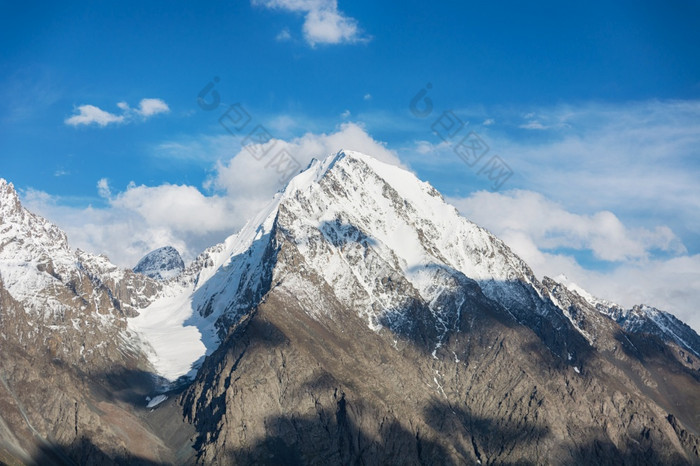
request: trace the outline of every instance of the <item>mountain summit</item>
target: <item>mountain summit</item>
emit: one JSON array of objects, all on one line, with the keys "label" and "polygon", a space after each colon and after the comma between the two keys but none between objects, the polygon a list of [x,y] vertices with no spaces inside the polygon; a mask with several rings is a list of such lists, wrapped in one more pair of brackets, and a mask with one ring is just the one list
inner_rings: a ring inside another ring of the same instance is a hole
[{"label": "mountain summit", "polygon": [[181,273],[184,269],[185,265],[178,251],[171,246],[166,246],[150,252],[141,259],[133,270],[135,273],[139,273],[158,280],[167,280],[175,277]]},{"label": "mountain summit", "polygon": [[[691,338],[676,341],[622,321],[587,298],[585,293],[545,277],[542,281],[500,239],[459,215],[434,188],[402,169],[350,150],[313,162],[239,232],[205,251],[173,279],[158,282],[138,274],[153,290],[120,322],[124,345],[147,358],[148,371],[160,382],[139,392],[145,397],[128,408],[113,398],[101,411],[115,404],[144,418],[145,445],[159,445],[143,458],[158,462],[249,464],[498,464],[519,462],[557,464],[625,463],[684,464],[700,463],[700,364]],[[91,435],[103,457],[119,460],[129,455],[110,448],[104,437]],[[114,290],[139,289],[116,280]],[[85,451],[72,447],[69,456]]]}]

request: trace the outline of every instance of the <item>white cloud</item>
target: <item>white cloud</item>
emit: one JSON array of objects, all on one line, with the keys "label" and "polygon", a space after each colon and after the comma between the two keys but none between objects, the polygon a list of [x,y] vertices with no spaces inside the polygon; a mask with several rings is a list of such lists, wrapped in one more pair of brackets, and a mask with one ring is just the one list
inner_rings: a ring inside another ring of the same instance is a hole
[{"label": "white cloud", "polygon": [[600,211],[590,215],[584,215],[572,213],[541,195],[532,191],[514,190],[502,194],[483,191],[473,193],[470,197],[452,200],[454,204],[469,218],[479,224],[493,229],[505,240],[517,233],[523,233],[540,249],[551,250],[562,248],[591,251],[597,259],[605,261],[635,261],[649,259],[654,251],[661,251],[674,254],[681,254],[687,252],[680,240],[667,226],[658,226],[653,229],[641,228],[628,228],[610,211]]},{"label": "white cloud", "polygon": [[[304,14],[304,23],[302,27],[305,40],[312,46],[319,44],[329,44],[352,43],[368,40],[361,32],[355,19],[344,15],[338,8],[337,0],[252,0],[252,4],[269,8],[297,12]],[[289,35],[288,31],[284,38]],[[278,41],[280,36],[278,33]]]},{"label": "white cloud", "polygon": [[418,141],[416,141],[415,145],[415,149],[418,154],[424,155],[432,153],[435,149],[434,145],[428,141],[422,140]]},{"label": "white cloud", "polygon": [[72,126],[89,125],[93,124],[104,127],[110,124],[125,123],[132,121],[135,116],[139,116],[144,120],[160,113],[166,113],[170,110],[167,104],[163,100],[154,98],[146,98],[141,100],[137,109],[131,109],[127,103],[122,101],[117,103],[117,107],[122,110],[122,114],[118,115],[105,111],[93,105],[81,105],[76,108],[77,113],[65,120],[65,123]]},{"label": "white cloud", "polygon": [[149,117],[161,113],[166,113],[170,111],[169,107],[163,100],[155,98],[146,98],[141,100],[139,104],[139,109],[135,111],[140,115],[144,117]]},{"label": "white cloud", "polygon": [[[517,109],[505,110],[501,108],[455,110],[460,117],[483,118],[487,114],[500,122],[483,134],[493,153],[500,155],[516,173],[508,184],[541,193],[550,199],[555,199],[566,208],[588,213],[605,210],[613,211],[623,222],[665,224],[686,241],[686,245],[693,254],[699,252],[700,216],[696,215],[700,208],[700,136],[700,101],[663,101],[652,100],[620,104],[592,103],[543,107],[528,115]],[[528,132],[526,136],[518,127],[524,118],[538,121],[550,130]],[[418,168],[420,160],[410,161]],[[460,160],[452,153],[452,157],[457,164]]]},{"label": "white cloud", "polygon": [[483,126],[490,126],[494,124],[495,124],[495,120],[491,118],[486,118],[482,123]]},{"label": "white cloud", "polygon": [[111,191],[108,180],[105,178],[101,178],[103,179],[98,180],[97,184],[98,194],[101,197],[105,199],[109,199],[111,196]]},{"label": "white cloud", "polygon": [[65,120],[65,123],[72,126],[87,125],[95,124],[102,127],[112,123],[122,123],[126,117],[116,115],[105,111],[93,105],[81,105],[76,108],[77,113]]},{"label": "white cloud", "polygon": [[206,196],[193,186],[164,184],[156,187],[140,186],[131,185],[109,202],[113,208],[138,213],[148,226],[167,229],[177,233],[194,234],[205,234],[230,228],[234,223],[229,217],[233,210],[231,202],[219,196]]},{"label": "white cloud", "polygon": [[372,95],[370,93],[367,93],[363,96],[363,100],[368,101],[372,99]]},{"label": "white cloud", "polygon": [[[161,246],[172,245],[181,252],[186,260],[190,260],[209,246],[223,239],[240,227],[241,219],[232,200],[219,196],[206,196],[192,186],[166,185],[152,187],[130,185],[123,191],[107,199],[107,206],[103,208],[92,207],[80,208],[61,205],[60,200],[42,192],[28,190],[23,199],[25,206],[57,223],[68,235],[71,246],[95,253],[103,253],[120,266],[133,267],[144,254]],[[101,180],[98,191],[109,185]]]}]

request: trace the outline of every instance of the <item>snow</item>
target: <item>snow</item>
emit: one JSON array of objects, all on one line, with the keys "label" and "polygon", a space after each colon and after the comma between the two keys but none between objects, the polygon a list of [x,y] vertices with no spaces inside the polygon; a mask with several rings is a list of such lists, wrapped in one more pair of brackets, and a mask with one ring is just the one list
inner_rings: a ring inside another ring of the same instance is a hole
[{"label": "snow", "polygon": [[607,307],[619,306],[613,302],[598,298],[594,296],[586,290],[574,282],[569,279],[566,275],[561,274],[554,278],[555,281],[563,285],[568,289],[576,293],[593,307],[600,305]]},{"label": "snow", "polygon": [[150,409],[151,408],[153,408],[157,406],[169,398],[168,397],[167,395],[158,395],[151,399],[147,397],[147,403],[146,407]]},{"label": "snow", "polygon": [[[320,274],[343,302],[355,308],[373,330],[380,330],[379,318],[383,310],[402,309],[401,297],[376,285],[376,278],[397,273],[408,280],[426,302],[433,304],[441,294],[453,291],[456,286],[450,285],[455,271],[482,282],[492,282],[483,286],[486,295],[493,298],[509,293],[508,284],[516,279],[528,284],[534,276],[524,263],[509,250],[506,245],[486,231],[462,217],[427,183],[420,181],[411,173],[398,167],[380,162],[367,155],[351,151],[342,151],[333,157],[311,163],[309,169],[293,179],[284,192],[281,203],[290,214],[291,224],[284,224],[285,232],[295,239],[298,248],[307,259],[307,266]],[[320,230],[329,246],[321,251],[315,238]],[[442,310],[434,308],[435,317],[440,321]],[[436,286],[436,280],[445,284]]]},{"label": "snow", "polygon": [[[636,305],[629,309],[625,309],[621,306],[613,302],[598,298],[594,296],[562,274],[558,276],[555,280],[576,293],[602,314],[620,324],[626,331],[631,332],[641,331],[654,333],[664,340],[672,340],[694,353],[699,354],[700,349],[695,347],[685,338],[678,333],[688,335],[684,332],[683,323],[671,314],[646,305]],[[657,330],[650,330],[649,325],[655,326]],[[580,332],[586,336],[585,332]]]},{"label": "snow", "polygon": [[[199,362],[217,348],[220,343],[216,326],[217,319],[226,313],[240,312],[248,309],[248,303],[244,301],[240,290],[246,287],[260,286],[261,266],[263,255],[281,197],[279,192],[262,211],[244,226],[240,232],[229,237],[221,244],[208,249],[201,257],[210,263],[197,270],[187,270],[183,273],[186,277],[179,281],[167,283],[162,293],[147,308],[139,310],[139,316],[128,319],[128,327],[139,335],[144,342],[149,360],[159,375],[173,382],[183,376],[194,378]],[[211,308],[211,314],[204,318],[201,311]]]},{"label": "snow", "polygon": [[185,325],[186,321],[193,317],[192,301],[185,289],[178,294],[158,299],[145,309],[139,311],[139,316],[128,320],[129,328],[141,335],[148,344],[147,353],[151,362],[158,374],[172,381],[182,376],[193,375],[193,364],[199,359],[207,354],[207,347],[203,341],[204,337],[201,331],[194,325]]}]

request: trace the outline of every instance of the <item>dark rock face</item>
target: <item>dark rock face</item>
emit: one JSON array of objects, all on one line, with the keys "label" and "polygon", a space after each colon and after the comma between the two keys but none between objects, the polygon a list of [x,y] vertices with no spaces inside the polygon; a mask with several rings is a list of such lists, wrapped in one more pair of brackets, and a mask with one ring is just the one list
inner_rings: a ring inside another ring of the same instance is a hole
[{"label": "dark rock face", "polygon": [[174,248],[170,246],[166,246],[150,252],[141,259],[133,270],[136,273],[142,274],[157,280],[166,280],[177,276],[185,269],[185,265],[178,251]]}]

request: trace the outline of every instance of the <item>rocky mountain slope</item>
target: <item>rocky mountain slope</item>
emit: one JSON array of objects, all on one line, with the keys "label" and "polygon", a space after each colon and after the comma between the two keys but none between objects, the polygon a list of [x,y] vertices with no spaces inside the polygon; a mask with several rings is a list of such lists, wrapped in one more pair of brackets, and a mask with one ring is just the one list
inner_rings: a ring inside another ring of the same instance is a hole
[{"label": "rocky mountain slope", "polygon": [[170,450],[139,416],[141,401],[154,387],[154,376],[135,334],[127,328],[127,317],[134,315],[153,298],[161,287],[156,281],[115,267],[104,257],[70,250],[64,233],[54,225],[22,208],[13,186],[0,179],[0,355],[0,463],[79,464],[99,464],[119,456],[130,461],[140,457],[153,459],[172,458]]},{"label": "rocky mountain slope", "polygon": [[[650,335],[642,325],[627,325],[578,291],[548,278],[541,280],[502,241],[462,217],[430,186],[403,170],[348,150],[310,165],[238,233],[204,252],[178,276],[165,282],[111,268],[106,260],[76,252],[72,264],[92,264],[91,274],[112,298],[108,324],[94,332],[111,336],[122,367],[132,368],[130,374],[154,373],[158,378],[137,377],[115,388],[88,375],[79,380],[123,395],[114,403],[144,434],[142,444],[158,445],[150,456],[142,450],[128,458],[168,463],[237,464],[700,464],[700,364],[696,340],[684,332],[682,341]],[[30,263],[33,276],[42,273],[34,253],[12,263],[19,249],[9,249],[0,266],[0,279],[10,281],[0,316],[11,322],[36,319],[31,309],[51,309],[51,300],[37,304],[20,292],[21,273],[10,267]],[[100,460],[120,461],[127,457],[129,440],[121,439],[126,451],[105,448],[104,442],[116,429],[106,429],[108,434],[79,437],[100,443]],[[32,435],[6,435],[6,452],[16,458],[32,457],[32,448],[10,449]],[[43,448],[74,458],[84,450],[63,438]],[[58,290],[72,271],[67,261],[53,261],[65,267],[52,284]],[[65,361],[72,371],[87,371],[81,359]],[[16,217],[6,217],[0,228],[18,228]],[[48,413],[45,422],[63,426],[67,421]],[[28,231],[9,230],[5,238],[24,238]],[[46,256],[72,257],[67,246]],[[79,316],[90,321],[94,310],[88,305]],[[70,346],[81,335],[70,332],[63,340]],[[10,424],[18,430],[23,416],[17,415]],[[6,406],[21,406],[8,394]],[[154,408],[146,410],[146,394]]]}]

